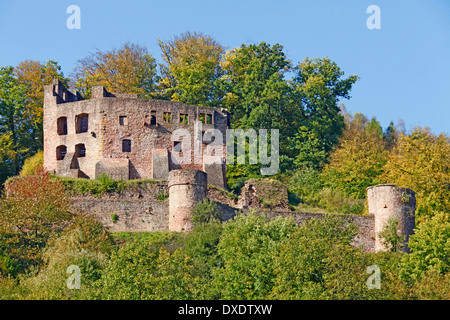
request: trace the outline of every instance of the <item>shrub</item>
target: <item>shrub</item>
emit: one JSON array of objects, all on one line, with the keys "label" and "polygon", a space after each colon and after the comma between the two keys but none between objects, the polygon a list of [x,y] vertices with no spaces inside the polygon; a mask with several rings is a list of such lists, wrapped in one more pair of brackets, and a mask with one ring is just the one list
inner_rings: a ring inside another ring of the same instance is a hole
[{"label": "shrub", "polygon": [[114,213],[112,214],[111,215],[111,219],[113,223],[116,223],[118,220],[118,215]]},{"label": "shrub", "polygon": [[390,252],[395,252],[399,251],[403,248],[405,237],[398,233],[399,223],[397,218],[390,217],[387,222],[382,231],[377,234],[381,239],[382,243],[384,247],[389,249]]},{"label": "shrub", "polygon": [[42,171],[43,169],[44,157],[43,151],[38,151],[37,153],[30,157],[26,159],[22,168],[20,172],[20,176],[25,176],[34,174],[37,171]]},{"label": "shrub", "polygon": [[214,220],[220,220],[221,216],[216,203],[206,198],[204,200],[197,203],[194,208],[191,214],[191,221],[195,226],[195,224],[204,223]]},{"label": "shrub", "polygon": [[275,275],[274,270],[274,258],[277,254],[282,241],[294,231],[296,225],[291,219],[283,218],[268,219],[261,215],[252,212],[247,215],[238,215],[234,221],[228,221],[224,223],[223,231],[218,246],[218,252],[224,265],[213,269],[214,278],[213,287],[215,291],[215,296],[222,299],[266,299],[272,288]]},{"label": "shrub", "polygon": [[70,222],[73,216],[70,199],[64,191],[64,187],[58,180],[51,177],[49,173],[41,171],[31,175],[11,179],[5,186],[5,193],[0,203],[0,243],[4,244],[5,251],[13,260],[18,262],[18,266],[21,271],[32,265],[38,265],[41,261],[41,253],[51,235],[59,234]]},{"label": "shrub", "polygon": [[434,271],[437,275],[444,275],[450,272],[450,214],[446,212],[434,213],[433,218],[419,224],[417,229],[415,230],[415,234],[410,236],[408,243],[411,253],[405,256],[401,276],[407,281],[411,281],[420,280],[425,273]]},{"label": "shrub", "polygon": [[162,191],[158,193],[157,198],[158,201],[164,201],[169,198],[169,193],[165,191]]}]

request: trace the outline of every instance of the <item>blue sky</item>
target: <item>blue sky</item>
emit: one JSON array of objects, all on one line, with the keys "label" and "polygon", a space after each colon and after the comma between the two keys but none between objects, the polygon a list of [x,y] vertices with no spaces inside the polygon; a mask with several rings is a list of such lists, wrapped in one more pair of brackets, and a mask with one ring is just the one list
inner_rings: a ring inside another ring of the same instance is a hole
[{"label": "blue sky", "polygon": [[[407,129],[417,126],[429,126],[434,133],[450,132],[450,0],[242,0],[140,1],[88,1],[74,0],[40,1],[0,0],[0,66],[15,65],[26,59],[38,60],[42,62],[52,59],[58,61],[66,75],[70,74],[77,61],[95,49],[106,50],[121,46],[126,41],[136,42],[147,47],[152,55],[159,61],[161,53],[157,44],[157,37],[166,40],[185,31],[195,31],[209,34],[223,45],[230,48],[236,47],[243,43],[258,43],[262,41],[272,44],[278,43],[284,46],[287,56],[296,64],[306,57],[314,58],[327,56],[336,62],[347,75],[358,74],[361,79],[354,86],[351,99],[343,101],[349,111],[363,113],[370,117],[375,115],[384,128],[393,120],[403,119]],[[366,26],[367,15],[366,10],[369,5],[378,5],[381,10],[381,30],[369,30]],[[69,30],[66,25],[68,6],[74,4],[81,8],[81,30]]]}]

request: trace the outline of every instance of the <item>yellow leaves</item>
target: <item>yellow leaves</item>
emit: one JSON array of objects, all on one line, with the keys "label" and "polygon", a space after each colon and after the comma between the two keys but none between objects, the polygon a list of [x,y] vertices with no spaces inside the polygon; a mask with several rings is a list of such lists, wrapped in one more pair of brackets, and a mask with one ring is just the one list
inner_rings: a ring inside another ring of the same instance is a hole
[{"label": "yellow leaves", "polygon": [[397,148],[394,149],[389,158],[384,175],[384,180],[397,184],[398,186],[410,188],[416,192],[417,206],[417,213],[420,220],[427,217],[432,216],[434,211],[450,211],[450,140],[448,136],[444,134],[437,136],[430,132],[429,128],[416,128],[408,135],[401,135],[399,141]]},{"label": "yellow leaves", "polygon": [[104,52],[98,51],[79,61],[75,70],[75,74],[78,89],[84,93],[88,93],[91,87],[95,85],[101,85],[111,92],[118,92],[146,96],[153,93],[155,84],[156,68],[155,61],[148,52],[146,48],[136,44],[125,43],[121,48]]}]

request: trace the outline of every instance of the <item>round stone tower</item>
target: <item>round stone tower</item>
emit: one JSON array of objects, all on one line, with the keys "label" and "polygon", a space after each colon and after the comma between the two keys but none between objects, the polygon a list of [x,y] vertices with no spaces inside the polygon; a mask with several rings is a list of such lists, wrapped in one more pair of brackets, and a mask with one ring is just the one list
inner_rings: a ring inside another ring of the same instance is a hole
[{"label": "round stone tower", "polygon": [[398,232],[405,236],[405,241],[403,251],[409,252],[407,245],[410,235],[412,235],[415,227],[415,213],[416,205],[415,192],[409,189],[398,187],[392,184],[380,184],[366,189],[367,194],[369,214],[374,215],[375,227],[375,251],[387,251],[388,249],[383,244],[379,234],[388,223],[389,218],[395,218],[398,222]]},{"label": "round stone tower", "polygon": [[197,202],[201,201],[206,197],[207,187],[207,175],[204,171],[185,169],[173,170],[169,172],[168,184],[169,192],[169,230],[178,232],[185,231],[190,231],[192,228],[192,224],[190,220],[190,216],[193,209]]}]

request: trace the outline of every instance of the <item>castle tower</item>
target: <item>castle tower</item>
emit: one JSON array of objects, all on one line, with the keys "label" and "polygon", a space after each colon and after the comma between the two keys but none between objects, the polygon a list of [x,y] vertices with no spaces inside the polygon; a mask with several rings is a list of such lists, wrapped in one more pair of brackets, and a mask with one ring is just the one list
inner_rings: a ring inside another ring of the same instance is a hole
[{"label": "castle tower", "polygon": [[168,189],[169,187],[169,230],[178,232],[185,231],[190,231],[192,228],[192,224],[190,220],[191,213],[197,202],[201,201],[206,197],[207,187],[207,174],[203,171],[187,169],[183,169],[179,170],[173,170],[169,172]]},{"label": "castle tower", "polygon": [[398,222],[398,232],[405,236],[405,241],[403,251],[409,252],[407,245],[409,238],[409,236],[413,234],[415,226],[415,211],[416,207],[415,192],[406,188],[401,188],[391,184],[380,184],[366,189],[368,202],[369,214],[374,215],[375,227],[375,251],[386,251],[387,249],[383,244],[379,234],[388,223],[389,218],[395,218]]}]

